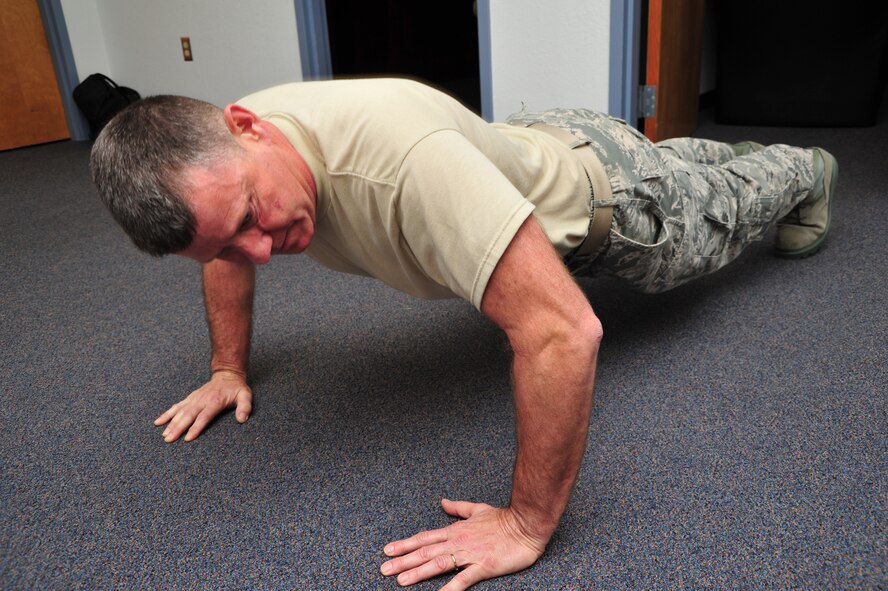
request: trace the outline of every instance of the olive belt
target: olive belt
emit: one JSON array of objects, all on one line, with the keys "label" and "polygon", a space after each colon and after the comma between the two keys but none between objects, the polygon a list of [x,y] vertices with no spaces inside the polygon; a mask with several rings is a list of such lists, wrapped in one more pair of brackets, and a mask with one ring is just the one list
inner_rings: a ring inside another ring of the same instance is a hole
[{"label": "olive belt", "polygon": [[539,122],[528,126],[534,129],[544,132],[564,143],[575,153],[584,166],[590,189],[590,221],[587,235],[581,244],[571,253],[571,257],[584,257],[590,260],[597,256],[608,235],[613,217],[613,205],[596,205],[596,201],[609,200],[612,194],[604,168],[589,146],[589,142],[579,138],[565,129]]}]

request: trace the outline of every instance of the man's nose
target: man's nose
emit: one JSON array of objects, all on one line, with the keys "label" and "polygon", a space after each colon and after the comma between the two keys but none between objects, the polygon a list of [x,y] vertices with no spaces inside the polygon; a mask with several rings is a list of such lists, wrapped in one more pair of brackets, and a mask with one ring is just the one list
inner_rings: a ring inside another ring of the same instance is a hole
[{"label": "man's nose", "polygon": [[258,228],[253,227],[237,236],[231,245],[244,254],[249,260],[255,264],[265,264],[270,260],[273,243],[273,239],[271,235],[264,232]]}]

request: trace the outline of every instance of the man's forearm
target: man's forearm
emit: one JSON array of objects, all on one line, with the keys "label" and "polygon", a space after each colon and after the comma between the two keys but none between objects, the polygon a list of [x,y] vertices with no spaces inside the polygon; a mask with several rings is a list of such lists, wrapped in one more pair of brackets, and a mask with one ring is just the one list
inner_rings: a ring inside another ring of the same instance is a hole
[{"label": "man's forearm", "polygon": [[455,568],[463,568],[445,588],[462,590],[478,581],[518,571],[533,564],[544,552],[571,495],[583,457],[591,412],[598,348],[602,335],[601,323],[533,215],[526,219],[506,249],[489,279],[481,304],[481,310],[507,333],[514,355],[514,382],[518,449],[510,507],[498,508],[483,503],[443,500],[441,505],[449,514],[462,519],[443,528],[427,531],[387,545],[384,553],[393,558],[382,565],[383,575],[398,575],[398,582],[405,586]]},{"label": "man's forearm", "polygon": [[516,352],[514,364],[515,397],[518,451],[513,480],[511,506],[530,534],[548,540],[554,531],[571,495],[584,454],[593,400],[594,380],[601,331],[599,326],[590,328],[592,332],[565,339],[553,339],[538,351]]},{"label": "man's forearm", "polygon": [[204,298],[212,348],[211,371],[229,370],[241,373],[245,378],[248,370],[253,300],[255,281],[255,269],[252,263],[216,260],[203,264],[203,284]]}]

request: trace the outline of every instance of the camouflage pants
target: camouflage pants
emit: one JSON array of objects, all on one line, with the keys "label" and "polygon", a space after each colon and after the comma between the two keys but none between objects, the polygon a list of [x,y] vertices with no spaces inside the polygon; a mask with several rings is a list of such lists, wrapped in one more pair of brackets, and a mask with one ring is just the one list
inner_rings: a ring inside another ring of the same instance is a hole
[{"label": "camouflage pants", "polygon": [[731,145],[710,140],[691,138],[671,139],[655,144],[621,120],[584,109],[558,109],[539,113],[521,112],[508,117],[508,123],[522,125],[540,121],[567,129],[587,140],[607,172],[613,194],[610,200],[596,204],[613,206],[614,217],[610,233],[600,254],[592,261],[570,261],[574,273],[590,275],[602,271],[618,276],[636,289],[650,293],[664,291],[721,268],[737,257],[747,245],[762,238],[766,231],[808,194],[814,183],[813,156],[810,150],[775,144],[757,152],[737,157]]}]

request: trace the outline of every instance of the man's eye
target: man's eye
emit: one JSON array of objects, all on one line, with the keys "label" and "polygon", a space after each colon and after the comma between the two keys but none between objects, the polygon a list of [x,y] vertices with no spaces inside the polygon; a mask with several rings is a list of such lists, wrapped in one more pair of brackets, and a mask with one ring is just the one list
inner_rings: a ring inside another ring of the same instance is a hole
[{"label": "man's eye", "polygon": [[239,231],[243,231],[252,225],[253,221],[253,215],[251,210],[245,216],[239,228]]}]

